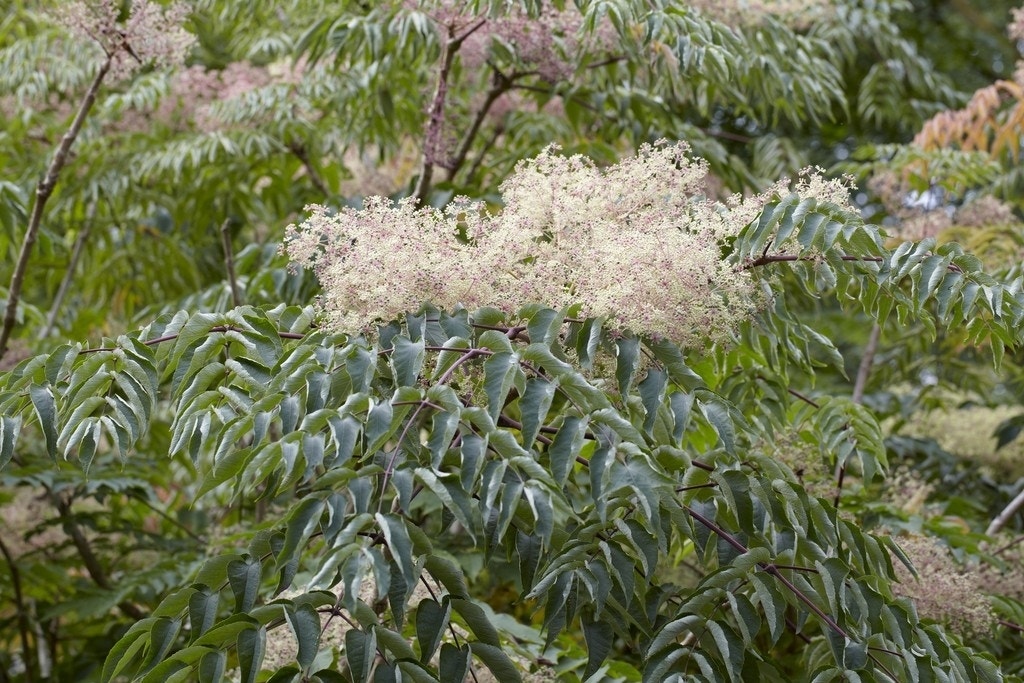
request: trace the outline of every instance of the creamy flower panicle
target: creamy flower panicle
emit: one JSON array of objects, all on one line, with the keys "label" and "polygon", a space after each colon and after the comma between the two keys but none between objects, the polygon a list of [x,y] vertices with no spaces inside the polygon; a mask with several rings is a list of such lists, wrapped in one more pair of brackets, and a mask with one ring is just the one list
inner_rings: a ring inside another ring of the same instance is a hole
[{"label": "creamy flower panicle", "polygon": [[533,265],[541,302],[554,307],[581,304],[585,315],[607,318],[612,326],[635,332],[667,337],[684,344],[696,343],[704,336],[716,339],[729,334],[741,320],[752,314],[753,284],[748,274],[736,270],[722,255],[722,240],[737,233],[748,221],[735,222],[730,207],[704,198],[708,166],[701,160],[689,159],[685,144],[644,146],[637,155],[602,171],[584,156],[562,157],[549,150],[537,158],[521,164],[501,188],[506,205],[500,219],[504,239],[526,244],[536,257]]},{"label": "creamy flower panicle", "polygon": [[321,305],[331,325],[339,329],[369,331],[375,322],[392,320],[406,312],[417,310],[426,301],[447,309],[459,306],[476,307],[489,295],[481,287],[484,273],[472,264],[471,247],[457,240],[457,220],[451,213],[428,209],[417,209],[411,197],[394,205],[386,198],[370,197],[362,210],[347,208],[332,214],[325,206],[307,206],[310,216],[301,227],[288,226],[284,247],[293,262],[313,269],[324,288]]},{"label": "creamy flower panicle", "polygon": [[[492,306],[513,316],[525,305],[535,303],[557,308],[579,305],[583,315],[604,318],[615,329],[666,338],[687,346],[726,339],[765,302],[752,276],[723,256],[723,244],[757,216],[769,196],[734,197],[723,203],[705,197],[709,174],[705,161],[690,158],[685,143],[646,145],[635,156],[603,170],[583,156],[561,156],[553,146],[535,158],[521,163],[501,187],[505,206],[498,214],[462,198],[443,211],[416,208],[410,199],[394,205],[384,198],[370,198],[363,210],[343,209],[333,214],[323,206],[309,207],[310,217],[299,226],[289,226],[283,248],[295,264],[313,269],[325,289],[320,303],[331,325],[338,329],[371,331],[374,325],[395,319],[427,302],[443,308]],[[827,181],[809,185],[806,179],[798,187],[826,192],[836,189]]]}]

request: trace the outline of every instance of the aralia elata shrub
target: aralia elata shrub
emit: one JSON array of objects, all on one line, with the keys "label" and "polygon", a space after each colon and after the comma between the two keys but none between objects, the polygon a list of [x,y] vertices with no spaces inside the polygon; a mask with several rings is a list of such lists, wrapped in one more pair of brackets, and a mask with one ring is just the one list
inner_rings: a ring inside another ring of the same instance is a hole
[{"label": "aralia elata shrub", "polygon": [[[812,172],[754,195],[726,196],[684,144],[660,143],[611,165],[549,150],[518,165],[501,186],[501,209],[460,198],[440,210],[373,197],[360,210],[313,207],[307,220],[288,231],[283,250],[324,285],[318,308],[247,306],[161,316],[147,328],[88,347],[74,343],[22,360],[0,379],[0,462],[16,485],[41,491],[63,533],[84,598],[32,613],[39,596],[16,595],[11,623],[29,672],[46,670],[49,642],[33,624],[69,624],[65,615],[94,615],[76,628],[101,644],[104,664],[88,675],[103,680],[484,680],[606,680],[1000,680],[988,638],[1023,621],[1011,560],[977,567],[982,542],[965,532],[954,555],[934,535],[951,537],[949,518],[900,516],[923,508],[932,486],[890,472],[888,444],[858,378],[853,394],[829,384],[846,371],[836,327],[808,313],[824,293],[860,324],[918,324],[921,338],[960,329],[957,343],[990,345],[996,359],[1020,341],[1023,312],[1020,281],[993,278],[955,244],[889,243],[848,204],[849,185]],[[664,37],[703,35],[709,69],[687,74],[666,58],[658,75],[704,83],[725,73],[729,87],[704,90],[754,98],[740,111],[814,121],[838,104],[840,76],[818,36],[791,33],[769,15],[723,14],[731,28],[679,7],[608,35],[622,14],[514,12],[501,21],[443,2],[418,4],[388,24],[324,22],[328,45],[358,44],[365,26],[372,68],[387,72],[394,33],[444,55],[425,124],[418,197],[432,197],[429,167],[472,179],[477,163],[465,164],[473,135],[458,141],[458,81],[474,68],[494,79],[472,120],[488,127],[502,97],[563,87],[582,70],[632,63],[617,50],[647,27],[642,55],[666,57]],[[307,98],[350,82],[302,62],[283,73],[275,62],[233,85],[250,95],[241,106],[214,84],[230,77],[197,69],[206,102],[169,123],[224,143],[210,122],[263,126],[312,106],[259,153],[286,152],[296,165],[279,177],[307,180],[328,198],[332,181],[296,134],[316,127],[320,114]],[[182,55],[184,10],[139,0],[129,12],[104,0],[66,14],[114,80]],[[116,553],[106,569],[94,550],[132,534],[145,539],[152,521],[106,526],[101,512],[71,507],[85,496],[114,506],[133,499],[154,513],[216,517],[200,536],[174,518],[174,554]],[[33,550],[0,542],[14,585]],[[108,107],[160,119],[168,113],[136,92],[136,104]],[[785,96],[803,68],[819,77],[802,100]],[[154,480],[149,455],[170,453],[170,475]],[[268,281],[288,279],[278,270],[244,281],[249,295]],[[81,463],[85,475],[47,463],[43,454]],[[187,80],[170,80],[172,98],[190,90]],[[793,56],[793,72],[778,69],[776,56]],[[289,185],[269,170],[259,185]],[[991,553],[1011,558],[1012,539]],[[1013,510],[1007,507],[991,524],[1005,525]],[[291,88],[316,73],[323,83]],[[831,4],[811,3],[819,20]],[[194,158],[196,146],[170,146]],[[697,108],[722,105],[700,96]]]}]

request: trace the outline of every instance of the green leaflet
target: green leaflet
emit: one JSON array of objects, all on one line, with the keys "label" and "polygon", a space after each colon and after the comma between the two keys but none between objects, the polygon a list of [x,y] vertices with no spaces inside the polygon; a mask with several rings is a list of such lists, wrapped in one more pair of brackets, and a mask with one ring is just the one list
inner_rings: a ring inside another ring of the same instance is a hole
[{"label": "green leaflet", "polygon": [[511,660],[500,648],[481,642],[471,641],[468,645],[474,656],[481,660],[498,680],[510,683],[520,683],[522,679],[518,669]]},{"label": "green leaflet", "polygon": [[[312,605],[302,604],[293,609],[285,609],[285,616],[287,621],[295,636],[298,647],[296,658],[300,666],[305,670],[309,668],[319,648],[321,629],[320,617]],[[348,637],[345,644],[348,645]],[[352,660],[350,656],[350,665]]]},{"label": "green leaflet", "polygon": [[191,640],[195,639],[211,628],[216,619],[219,605],[219,592],[212,591],[209,586],[197,584],[188,602],[188,611],[191,630]]},{"label": "green leaflet", "polygon": [[354,683],[366,683],[369,679],[375,655],[376,638],[372,629],[369,632],[353,629],[345,633],[345,653]]},{"label": "green leaflet", "polygon": [[266,628],[261,628],[242,630],[237,637],[236,644],[242,683],[255,683],[256,677],[259,672],[266,650]]},{"label": "green leaflet", "polygon": [[470,646],[466,645],[458,647],[445,642],[441,648],[439,667],[440,681],[462,681],[468,672],[473,654]]},{"label": "green leaflet", "polygon": [[262,573],[262,567],[260,562],[250,557],[232,560],[227,566],[228,581],[235,598],[235,612],[245,612],[252,608],[255,602],[260,585]]},{"label": "green leaflet", "polygon": [[586,642],[588,654],[587,665],[583,675],[585,680],[594,674],[607,657],[611,650],[614,633],[611,624],[607,621],[592,621],[585,618],[582,622],[583,634]]},{"label": "green leaflet", "polygon": [[451,615],[451,602],[446,597],[440,605],[434,600],[425,598],[418,605],[415,618],[417,636],[420,646],[420,661],[425,663],[430,661],[444,637]]}]

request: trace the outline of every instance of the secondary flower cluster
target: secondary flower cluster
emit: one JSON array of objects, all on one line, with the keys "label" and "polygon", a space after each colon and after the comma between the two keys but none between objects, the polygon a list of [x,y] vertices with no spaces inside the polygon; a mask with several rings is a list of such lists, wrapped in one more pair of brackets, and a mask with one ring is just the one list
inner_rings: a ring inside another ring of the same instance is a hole
[{"label": "secondary flower cluster", "polygon": [[906,536],[898,538],[898,543],[912,561],[920,577],[916,580],[901,562],[893,560],[899,582],[893,586],[897,595],[914,599],[920,617],[946,623],[963,635],[987,635],[994,625],[994,616],[991,607],[970,574],[962,570],[952,558],[947,548],[934,538],[926,536]]},{"label": "secondary flower cluster", "polygon": [[97,43],[111,59],[110,77],[114,80],[128,78],[142,66],[154,62],[162,66],[174,66],[180,64],[196,39],[181,26],[191,11],[184,3],[176,2],[166,7],[150,0],[133,0],[128,18],[123,23],[119,21],[122,3],[111,0],[94,0],[68,3],[55,15],[73,34]]},{"label": "secondary flower cluster", "polygon": [[553,7],[538,7],[536,12],[531,13],[512,2],[493,15],[472,9],[468,3],[457,0],[404,0],[405,10],[421,12],[432,18],[438,27],[452,29],[457,36],[483,20],[483,25],[469,33],[459,49],[459,55],[464,68],[470,71],[484,69],[493,61],[495,46],[500,44],[513,51],[519,67],[528,69],[542,79],[552,83],[568,79],[575,72],[577,56],[585,52],[592,54],[612,50],[617,44],[618,37],[609,21],[600,22],[595,30],[584,35],[581,31],[584,19],[580,11],[574,8],[560,10]]},{"label": "secondary flower cluster", "polygon": [[753,278],[723,257],[723,244],[758,215],[766,197],[733,198],[722,204],[705,197],[707,164],[689,157],[686,145],[644,146],[637,155],[603,170],[583,156],[562,157],[553,148],[521,164],[502,186],[504,209],[494,214],[479,204],[460,199],[443,211],[416,207],[410,199],[394,204],[383,198],[370,198],[362,210],[346,208],[334,213],[322,206],[308,206],[311,216],[299,226],[289,226],[283,249],[295,264],[313,269],[325,289],[320,303],[332,327],[348,330],[371,330],[374,324],[393,319],[428,302],[442,308],[494,306],[513,316],[525,304],[538,303],[557,308],[579,304],[583,315],[604,317],[617,329],[669,338],[686,345],[727,338],[739,323],[757,311],[761,297]]}]

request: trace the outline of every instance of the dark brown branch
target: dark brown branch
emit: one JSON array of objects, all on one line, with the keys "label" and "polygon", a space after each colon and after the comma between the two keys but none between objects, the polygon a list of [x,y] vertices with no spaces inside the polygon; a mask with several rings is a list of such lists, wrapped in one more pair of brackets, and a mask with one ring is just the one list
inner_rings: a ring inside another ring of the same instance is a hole
[{"label": "dark brown branch", "polygon": [[35,680],[34,667],[34,658],[32,654],[29,636],[30,625],[28,619],[28,610],[24,602],[20,571],[15,560],[0,536],[0,552],[3,556],[8,566],[11,580],[18,627],[22,648],[22,657],[25,668],[24,673],[26,683],[31,683]]},{"label": "dark brown branch", "polygon": [[586,69],[595,69],[617,63],[629,61],[627,57],[622,55],[618,55],[616,56],[612,56],[599,61],[590,63],[586,65]]},{"label": "dark brown branch", "polygon": [[126,495],[142,504],[169,523],[183,532],[197,543],[205,546],[208,541],[198,535],[184,524],[154,505],[141,493],[136,493],[128,492]]},{"label": "dark brown branch", "polygon": [[798,391],[791,388],[787,388],[788,393],[811,406],[815,408],[820,408],[820,404]]},{"label": "dark brown branch", "polygon": [[803,572],[810,573],[819,573],[818,569],[815,568],[793,565],[773,564],[774,567],[781,570],[787,570]]},{"label": "dark brown branch", "polygon": [[297,142],[293,142],[288,145],[289,151],[299,159],[303,166],[311,182],[318,191],[326,198],[333,196],[325,182],[311,161],[308,152],[303,144]]},{"label": "dark brown branch", "polygon": [[1024,627],[1018,624],[1002,619],[998,619],[997,622],[998,624],[1016,631],[1019,632],[1024,633]]},{"label": "dark brown branch", "polygon": [[[739,269],[746,270],[775,263],[809,261],[817,261],[821,260],[821,256],[815,256],[791,254],[766,254],[747,262]],[[839,258],[844,261],[853,262],[880,262],[884,261],[884,257],[866,256],[842,255]]]},{"label": "dark brown branch", "polygon": [[[768,265],[773,263],[807,261],[815,262],[822,260],[821,256],[790,254],[764,254],[758,258],[749,260],[739,267],[740,270],[748,270],[752,268]],[[838,255],[839,260],[850,262],[883,262],[886,258],[879,256]],[[962,269],[953,262],[947,265],[948,272],[963,273]]]},{"label": "dark brown branch", "polygon": [[450,182],[465,163],[470,149],[477,136],[482,125],[495,101],[511,89],[513,81],[518,75],[506,76],[492,64],[493,75],[491,87],[486,94],[484,101],[478,110],[455,155],[452,159],[447,169],[447,178]]},{"label": "dark brown branch", "polygon": [[685,486],[677,487],[675,490],[676,493],[681,493],[687,491],[705,488],[713,488],[718,486],[718,482],[707,482],[707,483]]},{"label": "dark brown branch", "polygon": [[448,89],[448,80],[455,56],[464,41],[487,22],[482,18],[456,37],[454,26],[447,26],[448,38],[442,48],[441,64],[438,74],[437,84],[430,104],[424,139],[420,175],[413,195],[421,205],[425,202],[429,190],[437,155],[441,153],[445,108]]},{"label": "dark brown branch", "polygon": [[702,461],[695,459],[691,459],[691,464],[699,469],[706,471],[711,472],[715,471],[715,467]]},{"label": "dark brown branch", "polygon": [[0,359],[6,352],[8,343],[16,321],[17,308],[21,295],[28,264],[39,232],[45,207],[55,188],[60,173],[68,161],[70,150],[81,130],[89,112],[94,104],[100,87],[112,64],[112,56],[108,56],[96,74],[79,107],[71,126],[63,137],[44,176],[37,185],[35,193],[35,200],[8,292],[7,304],[0,336]]},{"label": "dark brown branch", "polygon": [[490,325],[478,323],[471,323],[471,327],[482,329],[498,331],[505,333],[509,338],[511,340],[515,340],[522,332],[526,331],[527,326],[517,326],[511,327],[496,325]]},{"label": "dark brown branch", "polygon": [[[97,586],[105,590],[113,590],[113,585],[99,560],[93,551],[91,545],[72,515],[70,502],[52,491],[47,490],[50,500],[58,512],[64,530],[68,535],[77,550],[90,577]],[[136,605],[126,600],[118,604],[119,608],[128,616],[137,621],[143,619],[147,615]]]},{"label": "dark brown branch", "polygon": [[791,619],[787,614],[785,617],[785,622],[788,628],[792,631],[794,635],[800,639],[806,644],[811,644],[812,639],[800,631],[798,629],[796,622]]},{"label": "dark brown branch", "polygon": [[[340,606],[336,605],[329,608],[321,608],[317,610],[320,613],[326,613],[330,615],[321,629],[321,638],[326,631],[331,619],[335,616],[339,617],[353,630],[360,630],[361,625],[345,615]],[[375,649],[377,654],[386,665],[388,660],[381,646],[377,645]]]},{"label": "dark brown branch", "polygon": [[[787,386],[787,392],[791,395],[803,402],[815,408],[820,408],[820,404],[815,401],[804,394]],[[768,382],[767,378],[762,375],[757,375],[756,378],[762,381]]]},{"label": "dark brown branch", "polygon": [[[513,419],[503,413],[499,415],[497,425],[500,426],[510,427],[517,430],[522,431],[523,427],[522,423]],[[542,434],[538,434],[535,439],[548,446],[552,444],[553,440],[547,437]],[[546,429],[542,427],[539,431],[543,432]],[[556,432],[559,430],[555,429],[552,431]]]}]

